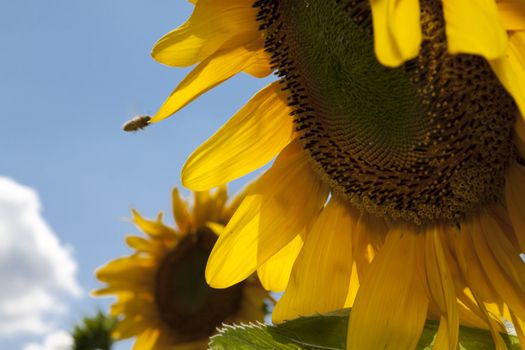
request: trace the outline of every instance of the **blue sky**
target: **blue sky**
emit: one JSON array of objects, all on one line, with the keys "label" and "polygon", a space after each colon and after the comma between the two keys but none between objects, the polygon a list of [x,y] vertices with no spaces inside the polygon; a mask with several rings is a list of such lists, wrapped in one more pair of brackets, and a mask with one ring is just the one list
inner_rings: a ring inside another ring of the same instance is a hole
[{"label": "blue sky", "polygon": [[[231,80],[191,104],[175,116],[133,135],[121,132],[121,125],[135,114],[152,114],[189,70],[164,67],[150,58],[149,52],[157,39],[183,22],[191,13],[192,5],[182,0],[139,1],[135,0],[21,0],[2,2],[0,9],[0,120],[0,174],[37,191],[42,208],[42,216],[63,245],[72,247],[72,257],[78,264],[77,280],[83,291],[83,297],[63,299],[69,307],[67,312],[53,318],[59,328],[68,329],[83,315],[96,312],[97,307],[107,307],[109,301],[91,299],[87,293],[99,285],[93,276],[94,269],[111,259],[129,253],[123,242],[125,234],[136,232],[128,220],[131,207],[146,215],[153,216],[160,210],[170,213],[170,188],[180,185],[180,171],[186,157],[267,82],[242,75]],[[43,335],[19,334],[0,335],[0,349],[20,349],[30,341],[40,342]],[[233,188],[238,189],[245,180],[235,182]],[[118,349],[130,348],[128,343],[120,345]]]}]

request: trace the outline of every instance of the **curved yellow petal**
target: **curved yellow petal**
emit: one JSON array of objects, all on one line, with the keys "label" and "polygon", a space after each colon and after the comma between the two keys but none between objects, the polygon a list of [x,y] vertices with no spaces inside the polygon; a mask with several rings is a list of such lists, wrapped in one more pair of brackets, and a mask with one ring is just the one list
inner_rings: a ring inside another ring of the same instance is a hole
[{"label": "curved yellow petal", "polygon": [[319,211],[325,202],[328,191],[311,168],[302,147],[295,141],[283,150],[273,165],[252,187],[252,194],[246,197],[220,236],[210,255],[206,270],[206,278],[209,284],[216,288],[225,288],[246,278],[291,241],[313,220],[317,217]]},{"label": "curved yellow petal", "polygon": [[502,57],[505,53],[507,48],[507,34],[497,9],[495,0],[443,0],[443,8],[446,25],[446,30],[448,47],[448,51],[453,54],[463,53],[480,55],[490,60]]},{"label": "curved yellow petal", "polygon": [[259,54],[255,51],[244,47],[239,47],[231,49],[219,51],[211,55],[203,61],[186,76],[166,100],[157,112],[152,118],[150,122],[157,122],[170,116],[204,93],[240,72],[258,61]]},{"label": "curved yellow petal", "polygon": [[138,226],[140,230],[149,235],[153,237],[174,237],[178,234],[171,228],[167,226],[162,223],[162,214],[159,214],[156,221],[148,220],[142,217],[139,212],[134,209],[132,211],[132,218],[134,223]]},{"label": "curved yellow petal", "polygon": [[117,339],[124,339],[129,338],[141,333],[141,332],[148,327],[148,321],[143,319],[132,319],[126,317],[121,320],[116,324],[115,328],[112,332],[112,336]]},{"label": "curved yellow petal", "polygon": [[511,312],[511,319],[514,327],[519,338],[520,344],[525,344],[525,322],[523,318],[518,318],[515,314]]},{"label": "curved yellow petal", "polygon": [[152,350],[156,349],[155,345],[157,341],[160,336],[160,330],[156,328],[148,328],[141,333],[137,336],[136,341],[133,346],[133,350]]},{"label": "curved yellow petal", "polygon": [[129,281],[135,283],[144,283],[148,282],[153,278],[152,274],[155,267],[154,261],[150,259],[146,259],[134,256],[129,257],[119,258],[111,261],[96,271],[96,278],[109,284],[123,280]]},{"label": "curved yellow petal", "polygon": [[297,235],[293,240],[289,242],[286,246],[269,259],[257,269],[258,276],[261,283],[265,289],[274,292],[281,292],[286,288],[295,261],[303,246],[303,240],[301,235]]},{"label": "curved yellow petal", "polygon": [[473,222],[465,222],[461,224],[460,234],[456,235],[457,261],[465,279],[470,288],[477,297],[484,301],[493,301],[497,299],[497,294],[493,286],[488,279],[482,266],[480,260],[480,258],[473,248],[474,244],[473,241],[478,234],[476,226]]},{"label": "curved yellow petal", "polygon": [[424,264],[423,253],[425,244],[423,235],[413,232],[407,228],[397,227],[388,234],[384,245],[374,258],[369,271],[364,278],[356,298],[350,319],[347,342],[347,349],[415,349],[423,329],[427,313],[428,301],[422,279],[425,274],[420,270]]},{"label": "curved yellow petal", "polygon": [[522,250],[514,244],[507,236],[500,225],[490,213],[480,219],[484,229],[483,232],[490,248],[499,265],[505,270],[508,275],[510,280],[514,283],[524,297],[523,300],[525,303],[525,263],[520,256]]},{"label": "curved yellow petal", "polygon": [[441,316],[439,328],[436,337],[434,345],[435,349],[445,349],[456,350],[458,346],[459,332],[459,319],[453,278],[449,270],[444,251],[443,244],[440,237],[442,233],[443,227],[435,226],[428,229],[425,233],[425,264],[428,288],[428,292],[432,300],[439,309]]},{"label": "curved yellow petal", "polygon": [[500,332],[504,332],[504,328],[502,326],[498,316],[491,312],[491,307],[486,305],[482,302],[479,302],[480,308],[485,314],[485,317],[489,326],[489,330],[490,330],[493,340],[495,344],[495,350],[507,350],[508,348],[505,343],[501,336]]},{"label": "curved yellow petal", "polygon": [[214,222],[209,222],[204,225],[211,230],[215,235],[219,236],[224,230],[225,226],[222,224],[221,224]]},{"label": "curved yellow petal", "polygon": [[499,323],[497,324],[491,320],[488,323],[486,315],[481,309],[480,301],[477,297],[473,295],[471,289],[467,286],[463,285],[460,288],[456,286],[456,290],[458,301],[458,310],[461,324],[469,327],[482,329],[493,328],[494,330],[503,331],[504,327]]},{"label": "curved yellow petal", "polygon": [[191,216],[189,212],[188,204],[186,202],[179,193],[179,189],[175,187],[172,191],[172,213],[176,223],[178,227],[181,232],[188,232],[189,228],[191,224]]},{"label": "curved yellow petal", "polygon": [[525,319],[525,291],[523,281],[525,277],[525,263],[521,259],[517,251],[508,240],[495,221],[487,212],[475,223],[478,234],[473,241],[473,245],[478,255],[482,266],[488,278],[494,286],[498,286],[496,292],[500,295],[502,300],[507,304],[511,311],[520,317]]},{"label": "curved yellow petal", "polygon": [[352,308],[355,302],[355,299],[359,290],[360,284],[355,261],[352,267],[352,272],[349,285],[348,292],[345,302],[344,307],[347,308]]},{"label": "curved yellow petal", "polygon": [[156,307],[154,298],[144,298],[140,296],[136,295],[135,296],[133,292],[129,292],[129,297],[119,297],[118,302],[112,305],[111,306],[111,310],[117,314],[123,314],[127,316],[135,317],[136,319],[141,318],[148,318],[152,319],[158,317],[158,310]]},{"label": "curved yellow petal", "polygon": [[269,162],[293,139],[293,123],[290,115],[291,109],[287,106],[285,98],[280,90],[280,86],[277,82],[268,86],[259,92],[219,130],[193,153],[185,163],[182,173],[182,181],[185,186],[194,190],[202,190],[223,184],[255,170]]},{"label": "curved yellow petal", "polygon": [[147,239],[143,237],[135,236],[126,236],[126,242],[128,246],[134,249],[138,252],[143,252],[158,256],[159,251],[160,253],[161,245],[156,241]]},{"label": "curved yellow petal", "polygon": [[267,76],[272,73],[273,69],[272,70],[271,60],[268,53],[262,48],[254,51],[254,55],[250,64],[242,71],[253,76],[257,78],[262,78]]},{"label": "curved yellow petal", "polygon": [[475,328],[487,328],[483,313],[480,309],[476,298],[473,294],[464,276],[459,261],[458,254],[463,254],[458,251],[457,238],[461,233],[461,229],[454,225],[445,225],[442,230],[438,230],[442,244],[442,251],[453,283],[457,301],[457,306],[460,323]]},{"label": "curved yellow petal", "polygon": [[503,22],[506,29],[515,31],[518,30],[525,30],[525,3],[521,0],[498,0],[497,3],[498,10]]},{"label": "curved yellow petal", "polygon": [[258,213],[260,209],[262,200],[262,196],[258,195],[253,195],[245,198],[219,237],[208,259],[205,275],[209,285],[215,288],[226,288],[243,280],[256,270],[258,264],[257,260],[259,216]]},{"label": "curved yellow petal", "polygon": [[420,22],[420,13],[419,0],[371,0],[370,3],[372,9],[374,40],[376,55],[379,61],[384,65],[393,67],[398,66],[407,60],[417,56],[422,38]]},{"label": "curved yellow petal", "polygon": [[525,252],[525,199],[523,195],[525,192],[525,167],[517,164],[511,165],[507,176],[506,183],[505,196],[508,214],[512,223],[513,228],[521,250],[521,252]]},{"label": "curved yellow petal", "polygon": [[[243,0],[202,0],[197,3],[193,13],[186,23],[162,37],[154,46],[152,53],[153,58],[159,62],[171,66],[189,66],[204,60],[220,49],[230,49],[245,46],[261,39],[261,34],[258,30],[258,25],[255,20],[257,11],[250,2]],[[264,47],[261,40],[260,48]]]},{"label": "curved yellow petal", "polygon": [[376,218],[365,213],[362,213],[354,228],[349,228],[353,233],[354,259],[356,263],[357,273],[360,279],[362,280],[367,272],[376,252],[382,245],[388,230],[386,223],[382,220],[377,220]]},{"label": "curved yellow petal", "polygon": [[516,32],[509,35],[509,43],[506,54],[504,57],[490,61],[491,66],[501,82],[508,92],[512,95],[520,110],[522,118],[525,118],[525,32]]},{"label": "curved yellow petal", "polygon": [[194,199],[193,210],[193,223],[194,227],[202,226],[209,222],[222,222],[225,204],[228,198],[227,190],[227,186],[220,186],[214,192],[208,191],[193,192]]},{"label": "curved yellow petal", "polygon": [[332,198],[319,217],[308,234],[303,248],[293,268],[289,283],[282,297],[278,302],[272,314],[273,322],[280,322],[300,316],[331,311],[343,308],[347,297],[353,265],[352,248],[352,232],[348,229],[354,225],[359,215],[345,205],[340,203]]}]

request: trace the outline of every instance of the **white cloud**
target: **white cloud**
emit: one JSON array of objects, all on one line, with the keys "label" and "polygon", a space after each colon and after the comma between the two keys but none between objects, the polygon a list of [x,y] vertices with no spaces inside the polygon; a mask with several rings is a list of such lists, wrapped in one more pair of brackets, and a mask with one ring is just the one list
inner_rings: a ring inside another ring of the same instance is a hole
[{"label": "white cloud", "polygon": [[70,350],[73,344],[73,340],[71,335],[67,331],[59,330],[52,333],[45,337],[42,344],[30,343],[24,346],[23,350]]},{"label": "white cloud", "polygon": [[13,335],[19,333],[44,333],[52,328],[47,316],[65,311],[66,307],[62,300],[68,297],[80,296],[81,290],[75,278],[77,265],[72,257],[70,249],[61,245],[57,237],[42,217],[40,204],[37,193],[31,188],[21,185],[6,177],[0,177],[0,335]]}]

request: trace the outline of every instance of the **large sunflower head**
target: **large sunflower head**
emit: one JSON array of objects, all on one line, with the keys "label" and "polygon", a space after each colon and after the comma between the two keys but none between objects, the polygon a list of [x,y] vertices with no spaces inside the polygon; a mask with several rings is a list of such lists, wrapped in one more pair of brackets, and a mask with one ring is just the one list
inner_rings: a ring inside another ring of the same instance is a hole
[{"label": "large sunflower head", "polygon": [[525,4],[510,0],[306,0],[199,0],[189,21],[160,40],[153,50],[153,57],[167,65],[182,66],[198,63],[153,117],[153,122],[166,118],[209,89],[242,71],[259,77],[274,70],[279,79],[255,95],[240,111],[189,157],[182,172],[183,185],[199,191],[231,181],[275,159],[273,165],[252,186],[211,253],[205,276],[214,287],[227,287],[257,272],[266,289],[286,291],[273,312],[275,322],[305,314],[353,306],[347,342],[350,349],[415,348],[426,317],[441,320],[435,347],[456,349],[459,323],[491,329],[497,349],[505,346],[498,332],[505,330],[502,322],[511,320],[525,345],[525,266],[519,254],[525,252],[525,128]]},{"label": "large sunflower head", "polygon": [[234,200],[231,205],[226,206],[227,192],[223,187],[215,192],[195,192],[192,209],[180,196],[176,188],[173,192],[173,213],[177,226],[173,227],[164,224],[160,213],[155,220],[144,219],[137,211],[133,210],[133,221],[146,236],[128,236],[126,242],[134,251],[132,255],[116,259],[97,270],[96,277],[108,285],[92,294],[99,296],[114,296],[118,299],[111,307],[111,315],[121,318],[112,334],[117,339],[136,337],[134,349],[146,350],[179,349],[205,349],[209,338],[223,322],[245,322],[264,319],[264,302],[268,295],[253,277],[226,289],[214,289],[208,286],[204,278],[204,271],[208,257],[220,231],[231,215],[231,211],[236,205]]}]

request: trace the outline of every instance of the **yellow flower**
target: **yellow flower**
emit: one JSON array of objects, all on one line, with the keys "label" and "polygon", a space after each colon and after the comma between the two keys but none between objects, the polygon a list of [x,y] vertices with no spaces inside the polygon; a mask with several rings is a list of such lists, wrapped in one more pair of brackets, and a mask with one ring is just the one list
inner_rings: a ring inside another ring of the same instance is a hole
[{"label": "yellow flower", "polygon": [[221,289],[241,281],[256,271],[267,290],[286,290],[272,314],[275,322],[307,314],[353,306],[348,335],[348,349],[414,349],[426,318],[441,320],[434,348],[457,348],[459,324],[491,329],[497,349],[506,348],[498,332],[504,331],[503,321],[512,320],[521,341],[525,345],[525,265],[519,254],[525,252],[525,127],[525,9],[520,1],[465,0],[351,0],[333,1],[311,0],[199,0],[189,21],[160,40],[153,50],[153,57],[164,64],[181,67],[199,63],[164,103],[151,122],[165,119],[208,90],[241,71],[260,77],[274,69],[281,78],[258,93],[186,161],[182,176],[183,184],[194,190],[205,190],[243,176],[276,158],[271,168],[253,183],[213,249],[206,270],[208,283]]},{"label": "yellow flower", "polygon": [[217,192],[194,192],[193,211],[180,197],[176,188],[173,192],[173,214],[178,227],[171,227],[162,223],[162,213],[154,220],[143,219],[137,211],[133,211],[133,221],[147,236],[128,236],[126,243],[135,250],[132,255],[116,259],[97,270],[96,277],[108,285],[92,293],[98,296],[114,295],[118,300],[111,306],[111,315],[122,317],[113,332],[115,339],[137,338],[133,349],[142,350],[194,349],[199,350],[207,348],[208,339],[223,322],[246,322],[264,319],[264,300],[269,294],[252,278],[229,288],[220,290],[211,288],[205,283],[204,270],[208,256],[216,240],[215,231],[221,231],[241,197],[236,198],[230,205],[226,206],[227,193],[223,186]]}]

